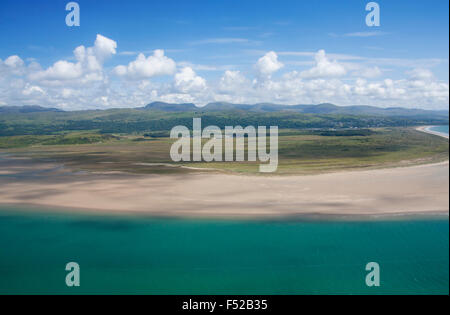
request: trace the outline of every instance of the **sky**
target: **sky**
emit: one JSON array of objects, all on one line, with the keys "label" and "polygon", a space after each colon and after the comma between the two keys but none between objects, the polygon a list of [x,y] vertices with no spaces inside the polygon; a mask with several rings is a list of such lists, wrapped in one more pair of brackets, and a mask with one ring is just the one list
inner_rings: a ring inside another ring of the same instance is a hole
[{"label": "sky", "polygon": [[210,102],[300,104],[333,103],[339,105],[366,105],[434,109],[449,109],[449,2],[445,0],[419,1],[415,0],[377,1],[380,9],[380,26],[366,26],[366,5],[371,1],[349,0],[340,1],[260,0],[173,0],[158,1],[79,0],[80,26],[66,26],[66,0],[2,0],[0,4],[0,105],[37,105],[68,110],[139,107],[155,101],[179,103],[191,102],[201,106]]}]

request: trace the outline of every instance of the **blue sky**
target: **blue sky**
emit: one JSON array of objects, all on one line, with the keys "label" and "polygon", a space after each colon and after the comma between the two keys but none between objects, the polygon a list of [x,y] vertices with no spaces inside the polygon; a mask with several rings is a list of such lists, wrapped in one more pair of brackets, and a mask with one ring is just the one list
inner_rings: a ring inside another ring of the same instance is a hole
[{"label": "blue sky", "polygon": [[[65,25],[65,4],[70,1],[48,0],[33,1],[21,0],[3,0],[0,5],[0,75],[4,76],[0,84],[0,104],[11,105],[34,103],[72,109],[122,106],[135,107],[154,100],[177,101],[192,101],[202,105],[210,101],[299,103],[328,101],[342,105],[361,103],[382,106],[397,106],[435,108],[446,108],[448,104],[449,1],[377,1],[380,7],[381,27],[368,27],[365,23],[367,1],[349,0],[345,1],[189,0],[149,1],[79,0],[81,24],[78,28]],[[78,75],[57,74],[51,68],[57,61],[67,61],[67,71],[75,68],[77,61],[73,51],[78,46],[95,47],[97,34],[115,42],[115,48],[104,58],[96,55],[102,69],[87,71],[81,61]],[[160,57],[129,66],[141,52],[147,58],[157,49],[164,50],[164,57],[174,62],[174,68]],[[130,68],[141,66],[150,71],[126,72],[116,70],[117,65]],[[9,85],[14,81],[17,92]],[[152,68],[164,67],[160,72]]]}]

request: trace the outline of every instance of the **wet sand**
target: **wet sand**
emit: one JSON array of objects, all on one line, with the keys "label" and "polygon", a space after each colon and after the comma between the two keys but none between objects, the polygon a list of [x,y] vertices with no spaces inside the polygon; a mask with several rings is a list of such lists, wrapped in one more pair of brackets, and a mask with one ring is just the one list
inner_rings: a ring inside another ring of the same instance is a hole
[{"label": "wet sand", "polygon": [[173,175],[148,175],[74,173],[60,165],[49,163],[40,163],[25,159],[0,158],[0,204],[29,205],[59,209],[77,209],[89,211],[104,211],[110,213],[136,213],[155,216],[193,217],[216,217],[279,218],[306,215],[345,216],[365,216],[449,213],[449,161],[443,163],[386,169],[361,171],[353,171],[304,176],[249,176],[208,173]]}]

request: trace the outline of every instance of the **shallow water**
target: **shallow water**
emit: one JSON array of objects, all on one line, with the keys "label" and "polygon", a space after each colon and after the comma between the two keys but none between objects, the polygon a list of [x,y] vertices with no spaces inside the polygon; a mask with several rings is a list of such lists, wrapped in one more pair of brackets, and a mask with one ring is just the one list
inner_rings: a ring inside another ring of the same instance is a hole
[{"label": "shallow water", "polygon": [[444,134],[449,135],[449,127],[448,125],[446,126],[436,126],[430,127],[431,132],[432,131],[439,132]]},{"label": "shallow water", "polygon": [[[138,217],[79,215],[21,212],[17,209],[2,207],[0,211],[0,293],[54,293],[61,294],[96,293],[189,294],[389,294],[397,293],[412,294],[449,294],[449,218],[385,221],[347,222],[341,221],[277,222],[156,219]],[[65,264],[72,261],[79,263],[81,270],[81,285],[78,289],[65,287]],[[379,262],[381,270],[381,288],[370,288],[365,285],[365,265],[372,261]]]}]

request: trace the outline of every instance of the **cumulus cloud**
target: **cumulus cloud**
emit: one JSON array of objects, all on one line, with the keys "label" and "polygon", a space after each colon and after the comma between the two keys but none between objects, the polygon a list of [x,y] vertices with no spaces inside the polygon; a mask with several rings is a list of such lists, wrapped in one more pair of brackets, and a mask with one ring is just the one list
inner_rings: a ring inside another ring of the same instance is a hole
[{"label": "cumulus cloud", "polygon": [[412,79],[417,80],[430,80],[434,78],[434,76],[432,72],[430,70],[422,68],[416,68],[410,71],[407,71],[407,73]]},{"label": "cumulus cloud", "polygon": [[[148,56],[141,54],[134,58],[127,64],[115,67],[112,71],[107,71],[104,67],[106,60],[116,54],[117,42],[98,34],[92,47],[79,46],[74,49],[72,59],[56,61],[48,67],[43,68],[33,59],[23,59],[16,54],[0,60],[0,104],[7,105],[35,104],[44,106],[57,107],[68,110],[93,108],[128,107],[142,106],[156,100],[171,102],[191,102],[202,105],[212,101],[224,101],[238,103],[248,103],[269,102],[287,104],[305,104],[329,102],[341,105],[362,104],[382,106],[397,106],[431,108],[447,108],[449,100],[449,82],[439,81],[430,70],[433,65],[418,63],[401,64],[403,78],[391,79],[385,76],[393,70],[388,63],[370,62],[335,54],[327,54],[322,49],[316,53],[279,53],[285,58],[305,58],[312,61],[295,63],[291,60],[285,61],[290,69],[279,76],[273,75],[285,66],[279,59],[276,52],[258,52],[260,59],[255,57],[254,74],[236,70],[236,66],[215,66],[201,67],[192,63],[184,62],[177,63],[165,55],[163,50],[157,50]],[[224,71],[222,76],[216,78],[212,75],[208,81],[203,77],[204,71],[213,70]],[[167,76],[160,80],[153,80],[158,76]]]},{"label": "cumulus cloud", "polygon": [[284,65],[280,62],[278,61],[278,57],[276,53],[273,51],[271,51],[267,53],[257,61],[256,68],[260,76],[266,77],[270,77],[273,73],[281,69]]},{"label": "cumulus cloud", "polygon": [[66,80],[79,78],[83,73],[83,71],[80,63],[77,64],[63,60],[57,62],[46,70],[33,73],[29,76],[33,80]]},{"label": "cumulus cloud", "polygon": [[117,43],[113,40],[105,37],[99,34],[98,34],[95,42],[94,47],[88,49],[88,55],[94,54],[100,61],[104,61],[104,60],[112,55],[116,54]]},{"label": "cumulus cloud", "polygon": [[114,72],[116,75],[125,77],[125,76],[131,79],[141,79],[148,78],[156,76],[169,75],[173,74],[176,70],[176,65],[175,61],[169,58],[164,55],[164,50],[155,50],[152,55],[146,58],[144,54],[139,54],[136,59],[128,64],[128,66],[120,65],[114,68]]},{"label": "cumulus cloud", "polygon": [[362,76],[366,78],[374,78],[378,77],[382,75],[382,72],[379,67],[375,66],[376,67],[371,67],[365,68],[360,71],[359,71],[354,74]]},{"label": "cumulus cloud", "polygon": [[[217,89],[214,94],[215,100],[222,100],[230,102],[245,103],[270,102],[288,104],[313,104],[329,102],[341,105],[351,105],[360,104],[380,106],[399,106],[412,107],[435,108],[449,103],[449,87],[448,83],[439,82],[434,79],[428,80],[417,80],[417,70],[413,72],[416,78],[411,78],[395,80],[387,78],[373,81],[374,75],[378,76],[381,70],[374,68],[366,68],[359,72],[360,75],[364,74],[371,79],[361,77],[356,79],[348,78],[344,81],[337,77],[305,77],[303,72],[293,71],[286,73],[277,80],[270,78],[257,84],[249,84],[247,79],[240,74],[229,71],[221,78]],[[434,77],[424,72],[420,72],[423,79]]]},{"label": "cumulus cloud", "polygon": [[219,84],[219,88],[222,92],[233,91],[241,89],[245,85],[249,86],[249,80],[247,80],[243,74],[239,71],[233,71],[227,70],[221,78]]},{"label": "cumulus cloud", "polygon": [[201,77],[197,75],[192,68],[188,67],[183,67],[175,76],[175,80],[174,84],[177,90],[184,93],[193,92],[197,92],[206,89],[206,80]]},{"label": "cumulus cloud", "polygon": [[63,88],[61,92],[61,97],[65,99],[67,99],[79,93],[76,92],[78,91],[68,88]]},{"label": "cumulus cloud", "polygon": [[40,87],[38,86],[26,84],[28,85],[23,89],[22,94],[28,96],[34,94],[45,94],[44,90]]},{"label": "cumulus cloud", "polygon": [[316,64],[312,69],[306,70],[301,73],[302,77],[308,78],[312,78],[337,77],[342,76],[346,74],[346,70],[343,65],[340,64],[336,61],[331,61],[328,59],[324,50],[319,50],[315,55]]},{"label": "cumulus cloud", "polygon": [[95,41],[94,46],[86,48],[86,47],[82,45],[77,47],[73,52],[74,56],[77,61],[76,63],[64,60],[57,61],[53,65],[46,69],[30,73],[29,78],[34,81],[62,81],[79,79],[81,83],[86,83],[92,81],[99,81],[103,79],[102,66],[105,60],[116,53],[117,43],[110,39],[98,34]]},{"label": "cumulus cloud", "polygon": [[6,58],[3,62],[0,58],[0,74],[4,73],[5,74],[15,75],[18,76],[23,75],[26,69],[25,68],[25,63],[20,57],[16,55],[13,55]]},{"label": "cumulus cloud", "polygon": [[16,55],[11,55],[13,56],[8,57],[4,62],[5,65],[12,68],[18,68],[23,66],[24,64],[24,62],[20,57]]}]

